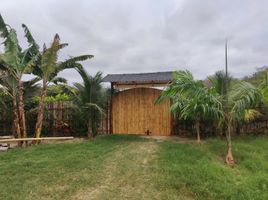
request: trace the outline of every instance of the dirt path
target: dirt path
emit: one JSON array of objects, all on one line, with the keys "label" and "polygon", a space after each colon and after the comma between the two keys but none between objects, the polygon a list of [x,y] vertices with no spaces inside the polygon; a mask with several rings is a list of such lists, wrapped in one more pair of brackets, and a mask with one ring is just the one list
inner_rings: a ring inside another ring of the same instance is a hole
[{"label": "dirt path", "polygon": [[143,138],[147,139],[156,140],[158,142],[165,142],[163,141],[174,142],[184,144],[191,144],[196,143],[195,139],[190,139],[185,137],[171,136],[140,136]]},{"label": "dirt path", "polygon": [[85,190],[80,190],[73,196],[69,199],[85,200],[84,199],[150,199],[156,199],[158,193],[155,189],[152,184],[151,177],[151,163],[154,159],[158,146],[157,142],[148,140],[149,141],[140,141],[128,143],[124,143],[120,144],[118,148],[105,160],[105,167],[97,172],[99,179],[98,184],[93,188],[88,188]]}]

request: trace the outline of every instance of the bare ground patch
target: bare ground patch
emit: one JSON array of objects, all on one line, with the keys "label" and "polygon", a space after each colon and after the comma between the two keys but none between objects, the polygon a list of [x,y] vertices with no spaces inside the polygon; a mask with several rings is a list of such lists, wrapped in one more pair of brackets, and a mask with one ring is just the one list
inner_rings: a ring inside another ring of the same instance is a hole
[{"label": "bare ground patch", "polygon": [[193,144],[197,142],[193,139],[184,137],[172,136],[140,136],[143,138],[154,140],[158,142],[168,141],[171,142],[175,142],[177,143],[188,144],[186,143]]}]

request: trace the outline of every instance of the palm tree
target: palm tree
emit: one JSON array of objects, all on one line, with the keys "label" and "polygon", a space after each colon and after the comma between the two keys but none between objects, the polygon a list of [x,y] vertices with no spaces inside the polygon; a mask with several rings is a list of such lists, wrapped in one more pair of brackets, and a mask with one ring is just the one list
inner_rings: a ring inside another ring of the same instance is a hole
[{"label": "palm tree", "polygon": [[[234,165],[234,160],[232,152],[231,135],[231,130],[234,124],[241,124],[242,122],[252,120],[259,116],[260,114],[255,108],[257,104],[261,101],[262,96],[260,92],[256,87],[249,83],[244,81],[236,80],[232,79],[229,75],[225,76],[227,75],[222,71],[218,71],[213,77],[210,77],[211,86],[217,94],[221,96],[221,102],[223,106],[224,118],[222,118],[222,123],[224,128],[226,125],[226,133],[225,133],[227,141],[228,151],[227,149],[226,163],[229,165]],[[225,83],[227,79],[227,84]],[[225,95],[228,93],[228,96]]]},{"label": "palm tree", "polygon": [[[24,50],[20,47],[17,37],[16,31],[5,23],[1,15],[0,16],[0,35],[4,40],[4,53],[0,54],[0,63],[1,69],[6,71],[14,80],[16,84],[16,88],[14,92],[13,98],[14,104],[17,99],[15,96],[18,97],[18,119],[18,123],[20,128],[20,132],[25,139],[27,136],[25,117],[24,103],[23,94],[24,91],[22,78],[23,74],[30,73],[37,60],[39,55],[34,51],[35,47],[31,40],[26,33],[25,36],[30,46]],[[23,27],[25,32],[29,30],[24,24]]]},{"label": "palm tree", "polygon": [[[236,123],[249,119],[257,115],[254,109],[261,100],[262,96],[259,90],[250,83],[243,81],[228,81],[229,83],[226,88],[224,81],[228,80],[220,73],[216,73],[216,76],[211,80],[212,86],[207,88],[201,81],[195,81],[191,73],[187,71],[179,71],[174,74],[174,80],[161,95],[157,102],[159,102],[168,97],[172,99],[173,103],[171,107],[171,111],[178,112],[179,116],[185,119],[191,119],[195,121],[197,136],[197,140],[199,143],[199,126],[200,120],[212,119],[218,122],[223,121],[227,127],[227,132],[226,134],[228,150],[227,151],[226,162],[229,166],[234,164],[234,160],[232,152],[231,133],[232,126]],[[228,91],[228,98],[226,101],[226,93]]]},{"label": "palm tree", "polygon": [[50,47],[48,49],[44,44],[44,47],[37,65],[35,68],[34,73],[39,76],[42,80],[42,86],[40,94],[40,99],[38,109],[38,114],[35,129],[36,138],[39,138],[41,134],[42,128],[42,124],[44,116],[45,99],[47,91],[47,86],[52,82],[56,82],[61,81],[64,79],[57,77],[58,73],[66,69],[73,68],[77,67],[78,63],[77,62],[92,58],[94,56],[92,55],[85,55],[74,57],[71,58],[63,62],[59,62],[58,60],[58,56],[59,50],[67,46],[69,44],[63,43],[65,44],[60,44],[60,39],[58,34],[56,34],[52,43]]},{"label": "palm tree", "polygon": [[225,122],[227,125],[227,135],[226,133],[228,147],[226,159],[226,163],[231,166],[235,164],[232,152],[231,135],[231,129],[234,123],[243,121],[243,120],[247,119],[251,119],[254,117],[258,116],[258,114],[256,114],[255,109],[254,109],[260,101],[261,101],[262,97],[261,93],[256,87],[249,83],[244,81],[239,81],[230,86],[227,104],[228,110],[227,108],[227,113],[225,110]]},{"label": "palm tree", "polygon": [[78,68],[77,69],[78,73],[80,74],[83,80],[83,83],[75,83],[74,85],[78,91],[76,95],[75,96],[75,102],[83,116],[84,119],[86,120],[88,137],[91,138],[97,135],[97,130],[100,122],[100,118],[103,113],[103,108],[105,101],[105,93],[101,85],[102,77],[102,73],[98,71],[95,76],[91,76],[86,72],[82,66]]},{"label": "palm tree", "polygon": [[[234,80],[230,75],[231,74],[227,74],[223,71],[217,71],[214,75],[208,78],[210,85],[209,87],[213,88],[213,89],[216,93],[222,97],[221,100],[221,102],[224,108],[226,108],[226,106],[224,104],[226,99],[225,96],[227,92],[228,89],[229,91],[229,87]],[[222,129],[223,135],[225,135],[226,137],[227,131],[227,127],[226,120],[222,119],[219,123],[219,124]]]},{"label": "palm tree", "polygon": [[188,71],[178,71],[173,74],[173,79],[172,83],[168,85],[167,90],[163,91],[160,97],[156,102],[158,103],[167,97],[171,98],[173,103],[171,107],[171,111],[178,113],[179,117],[186,120],[193,120],[195,123],[196,132],[197,136],[197,143],[200,144],[200,121],[208,119],[212,119],[217,120],[222,117],[222,106],[218,95],[212,90],[208,88],[200,81],[194,80],[192,74]]},{"label": "palm tree", "polygon": [[260,81],[259,85],[258,86],[258,87],[260,90],[262,94],[262,102],[265,108],[268,108],[268,67],[267,69],[267,73],[265,79],[265,80]]}]

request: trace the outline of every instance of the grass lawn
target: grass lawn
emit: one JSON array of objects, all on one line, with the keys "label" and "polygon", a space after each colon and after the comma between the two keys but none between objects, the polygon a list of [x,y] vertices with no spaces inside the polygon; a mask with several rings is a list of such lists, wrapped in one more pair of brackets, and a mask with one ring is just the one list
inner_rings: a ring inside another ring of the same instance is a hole
[{"label": "grass lawn", "polygon": [[76,200],[83,199],[156,199],[231,199],[263,199],[268,199],[268,137],[247,137],[234,140],[234,156],[238,163],[235,168],[230,168],[224,165],[225,142],[218,139],[208,139],[201,145],[179,143],[175,141],[160,141],[133,136],[122,136],[112,135],[100,137],[91,142],[87,141],[69,144],[48,144],[22,149],[16,149],[0,155],[0,199],[7,200],[12,199],[16,200],[29,199],[72,199]]}]

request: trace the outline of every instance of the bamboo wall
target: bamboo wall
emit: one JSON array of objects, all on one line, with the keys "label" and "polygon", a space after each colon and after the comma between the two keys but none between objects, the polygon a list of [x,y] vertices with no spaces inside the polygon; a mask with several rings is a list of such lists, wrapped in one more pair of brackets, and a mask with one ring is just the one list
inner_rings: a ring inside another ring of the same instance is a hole
[{"label": "bamboo wall", "polygon": [[170,105],[170,100],[165,101],[160,104],[155,104],[154,102],[159,96],[162,91],[157,89],[151,88],[135,88],[116,93],[113,95],[112,106],[112,132],[119,134],[145,134],[148,130],[150,135],[171,135],[171,115],[169,111]]},{"label": "bamboo wall", "polygon": [[[110,112],[110,104],[105,109],[107,114],[102,117],[99,128],[99,134],[105,134],[110,133],[110,116],[112,116],[111,120],[113,129],[113,133],[140,134],[144,135],[147,130],[151,131],[151,135],[170,135],[172,131],[172,135],[189,136],[195,136],[194,122],[182,120],[176,120],[172,121],[173,116],[169,114],[170,101],[166,101],[159,105],[154,105],[154,101],[162,91],[149,88],[137,88],[117,93],[114,94],[113,103],[113,113]],[[81,124],[74,112],[72,102],[55,102],[47,105],[45,118],[44,119],[43,136],[67,136],[71,135],[76,136],[86,136],[87,128]],[[265,116],[261,119],[242,124],[243,125],[232,127],[233,134],[268,134],[268,121]],[[12,135],[12,117],[10,113],[0,112],[0,135]],[[201,123],[201,133],[202,137],[209,137],[222,134],[211,122],[205,121]],[[27,131],[29,136],[33,136],[36,118],[36,114],[27,115]]]}]

